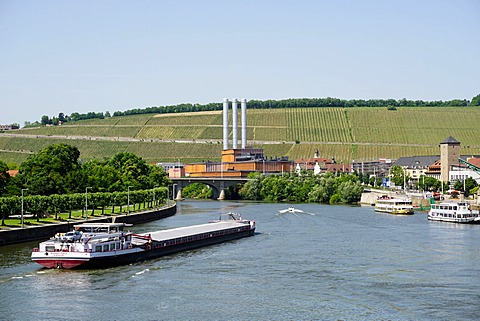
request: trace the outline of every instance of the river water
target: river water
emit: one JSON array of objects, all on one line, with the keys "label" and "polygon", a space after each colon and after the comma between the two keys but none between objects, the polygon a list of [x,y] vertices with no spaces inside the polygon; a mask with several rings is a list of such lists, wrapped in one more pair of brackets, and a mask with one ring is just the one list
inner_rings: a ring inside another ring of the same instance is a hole
[{"label": "river water", "polygon": [[30,261],[30,251],[37,243],[0,247],[0,319],[13,320],[379,320],[473,320],[480,319],[480,227],[428,221],[425,212],[410,216],[399,216],[375,213],[372,207],[360,207],[302,204],[294,205],[305,213],[280,214],[279,210],[286,208],[289,204],[277,204],[207,201],[185,201],[180,203],[176,216],[130,228],[137,232],[204,223],[228,211],[240,213],[246,218],[257,220],[257,233],[251,237],[127,266],[89,271],[48,270]]}]

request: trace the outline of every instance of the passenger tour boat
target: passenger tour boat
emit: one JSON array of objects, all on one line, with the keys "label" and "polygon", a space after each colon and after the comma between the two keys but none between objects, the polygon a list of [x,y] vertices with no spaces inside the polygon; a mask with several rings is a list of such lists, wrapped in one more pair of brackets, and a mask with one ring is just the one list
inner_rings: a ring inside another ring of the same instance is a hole
[{"label": "passenger tour boat", "polygon": [[374,208],[376,212],[381,212],[395,214],[401,214],[405,215],[414,214],[414,210],[411,199],[407,199],[395,198],[387,196],[382,196],[376,200]]},{"label": "passenger tour boat", "polygon": [[431,204],[431,208],[428,214],[428,219],[434,221],[442,221],[446,222],[478,224],[480,223],[480,218],[478,210],[472,210],[468,202],[444,202],[437,204]]},{"label": "passenger tour boat", "polygon": [[33,249],[31,259],[47,268],[80,269],[101,268],[122,265],[155,258],[174,253],[219,243],[253,235],[255,230],[255,221],[242,219],[238,214],[229,213],[225,215],[221,215],[220,219],[205,224],[189,226],[138,234],[133,233],[124,229],[126,225],[122,223],[86,223],[74,226],[74,230],[67,233],[58,233],[50,239],[40,243],[38,248]]}]

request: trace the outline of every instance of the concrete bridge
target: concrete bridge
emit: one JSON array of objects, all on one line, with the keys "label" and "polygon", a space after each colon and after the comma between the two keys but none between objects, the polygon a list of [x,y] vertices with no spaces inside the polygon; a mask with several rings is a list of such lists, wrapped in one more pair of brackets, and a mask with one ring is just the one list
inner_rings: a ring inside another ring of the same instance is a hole
[{"label": "concrete bridge", "polygon": [[178,200],[183,199],[182,194],[182,189],[191,184],[196,183],[201,183],[209,186],[213,189],[214,193],[213,198],[216,199],[223,200],[225,197],[225,189],[231,186],[249,181],[252,179],[244,178],[221,178],[217,177],[213,178],[199,177],[192,178],[186,177],[180,178],[172,178],[173,186],[173,190],[174,198]]}]

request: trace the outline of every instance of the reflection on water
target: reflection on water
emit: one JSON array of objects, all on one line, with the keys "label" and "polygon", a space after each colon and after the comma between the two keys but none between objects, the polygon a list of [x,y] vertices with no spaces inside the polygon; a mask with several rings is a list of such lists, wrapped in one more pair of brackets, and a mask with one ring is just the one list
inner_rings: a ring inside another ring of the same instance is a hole
[{"label": "reflection on water", "polygon": [[0,292],[5,293],[0,312],[5,319],[112,320],[144,319],[149,320],[239,320],[358,319],[431,320],[476,319],[478,315],[478,302],[480,298],[480,226],[463,226],[428,221],[424,213],[401,217],[376,213],[369,207],[330,206],[311,204],[298,205],[305,213],[278,213],[286,208],[285,204],[265,204],[207,201],[188,201],[180,203],[177,216],[131,228],[138,232],[203,223],[229,211],[240,213],[243,217],[257,221],[257,232],[255,236],[135,264],[107,269],[87,271],[46,270],[29,260],[30,251],[36,244],[26,244],[1,248],[0,265]]}]

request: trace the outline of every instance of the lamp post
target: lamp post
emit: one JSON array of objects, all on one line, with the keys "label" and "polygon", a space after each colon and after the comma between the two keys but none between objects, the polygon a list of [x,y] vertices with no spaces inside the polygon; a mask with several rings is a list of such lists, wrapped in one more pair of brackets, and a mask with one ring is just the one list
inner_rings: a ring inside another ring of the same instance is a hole
[{"label": "lamp post", "polygon": [[29,189],[22,189],[21,191],[22,195],[21,212],[21,227],[24,228],[24,191],[26,191]]},{"label": "lamp post", "polygon": [[159,186],[157,185],[155,185],[153,189],[153,206],[155,209],[155,200],[156,202],[155,195],[155,188]]},{"label": "lamp post", "polygon": [[127,216],[130,212],[130,188],[133,186],[128,186],[127,191],[128,189],[127,198],[128,207],[127,212]]},{"label": "lamp post", "polygon": [[93,187],[86,187],[85,192],[85,204],[86,218],[88,221],[88,189]]},{"label": "lamp post", "polygon": [[167,195],[166,204],[168,208],[169,202],[169,189],[170,185],[168,185],[167,188]]},{"label": "lamp post", "polygon": [[423,174],[422,177],[423,182],[422,187],[422,197],[426,196],[425,195],[425,174]]}]

